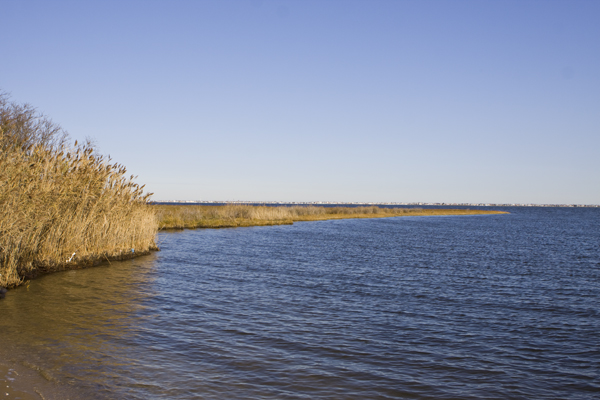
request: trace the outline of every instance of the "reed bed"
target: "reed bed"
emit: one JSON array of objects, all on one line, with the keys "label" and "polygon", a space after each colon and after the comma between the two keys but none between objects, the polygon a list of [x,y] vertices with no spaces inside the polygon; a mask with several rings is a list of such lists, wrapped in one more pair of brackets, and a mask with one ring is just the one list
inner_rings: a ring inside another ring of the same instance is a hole
[{"label": "reed bed", "polygon": [[440,215],[470,215],[503,213],[498,211],[454,209],[389,208],[373,206],[363,207],[333,207],[311,206],[260,206],[231,204],[222,206],[187,205],[154,205],[158,218],[159,229],[180,229],[237,227],[291,224],[297,221],[310,221],[353,218],[373,218],[407,216]]},{"label": "reed bed", "polygon": [[133,176],[126,178],[126,168],[96,153],[90,144],[69,146],[65,131],[27,105],[23,106],[8,102],[7,96],[0,95],[0,287],[15,287],[39,273],[91,265],[107,260],[128,258],[156,249],[155,238],[158,226],[154,209],[148,205],[149,194],[143,194],[143,187],[135,183]]}]

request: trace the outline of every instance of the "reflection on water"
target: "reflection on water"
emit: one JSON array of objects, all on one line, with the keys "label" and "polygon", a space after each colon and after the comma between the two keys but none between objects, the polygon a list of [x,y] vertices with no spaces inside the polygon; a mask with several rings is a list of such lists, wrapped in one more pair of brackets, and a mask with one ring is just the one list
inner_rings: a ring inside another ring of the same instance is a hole
[{"label": "reflection on water", "polygon": [[510,209],[511,215],[468,217],[415,217],[299,223],[289,226],[174,232],[160,234],[162,252],[108,266],[51,274],[13,291],[0,304],[1,354],[38,370],[48,380],[77,388],[80,398],[188,399],[193,398],[482,398],[589,398],[599,390],[600,348],[596,335],[600,332],[600,209]]}]

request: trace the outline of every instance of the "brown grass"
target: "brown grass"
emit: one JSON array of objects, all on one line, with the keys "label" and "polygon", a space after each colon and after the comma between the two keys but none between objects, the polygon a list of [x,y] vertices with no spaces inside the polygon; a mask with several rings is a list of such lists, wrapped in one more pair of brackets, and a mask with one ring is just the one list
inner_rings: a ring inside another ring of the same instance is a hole
[{"label": "brown grass", "polygon": [[156,248],[155,237],[158,226],[154,211],[147,203],[149,195],[143,195],[143,188],[133,182],[133,177],[125,178],[126,169],[95,153],[90,145],[68,146],[63,131],[28,106],[20,106],[9,103],[4,96],[0,97],[0,287],[13,287],[22,283],[24,279],[39,273],[93,264],[103,260],[127,258]]},{"label": "brown grass", "polygon": [[374,206],[362,207],[280,206],[275,207],[243,205],[207,206],[201,205],[153,205],[157,213],[159,224],[159,229],[180,229],[239,227],[290,224],[297,221],[311,221],[354,218],[373,218],[407,216],[500,214],[506,212],[481,210],[447,209],[395,208],[386,208]]}]

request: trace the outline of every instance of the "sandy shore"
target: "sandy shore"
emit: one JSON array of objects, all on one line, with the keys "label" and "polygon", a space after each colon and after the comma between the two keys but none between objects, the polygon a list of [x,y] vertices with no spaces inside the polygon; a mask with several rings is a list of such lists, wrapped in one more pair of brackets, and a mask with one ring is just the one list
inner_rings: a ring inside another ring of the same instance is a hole
[{"label": "sandy shore", "polygon": [[86,398],[73,387],[53,381],[44,376],[44,371],[31,364],[27,366],[6,356],[5,351],[0,354],[0,399],[23,400],[74,400]]},{"label": "sandy shore", "polygon": [[52,399],[57,398],[48,390],[47,386],[52,384],[49,382],[44,382],[44,378],[40,376],[36,376],[35,372],[14,363],[8,363],[4,360],[0,362],[0,398],[5,399],[23,399],[27,400]]}]

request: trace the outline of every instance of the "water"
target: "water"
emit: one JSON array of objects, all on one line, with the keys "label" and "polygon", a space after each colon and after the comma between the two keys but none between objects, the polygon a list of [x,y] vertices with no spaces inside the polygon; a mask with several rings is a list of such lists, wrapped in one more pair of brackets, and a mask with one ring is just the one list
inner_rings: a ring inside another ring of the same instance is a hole
[{"label": "water", "polygon": [[12,292],[0,304],[0,345],[12,360],[39,371],[47,379],[77,390],[81,398],[184,399],[262,398],[267,399],[459,399],[478,398],[527,399],[590,399],[600,392],[600,208],[509,208],[510,215],[435,217],[415,217],[307,222],[283,226],[160,233],[161,252],[113,265],[48,275]]}]

